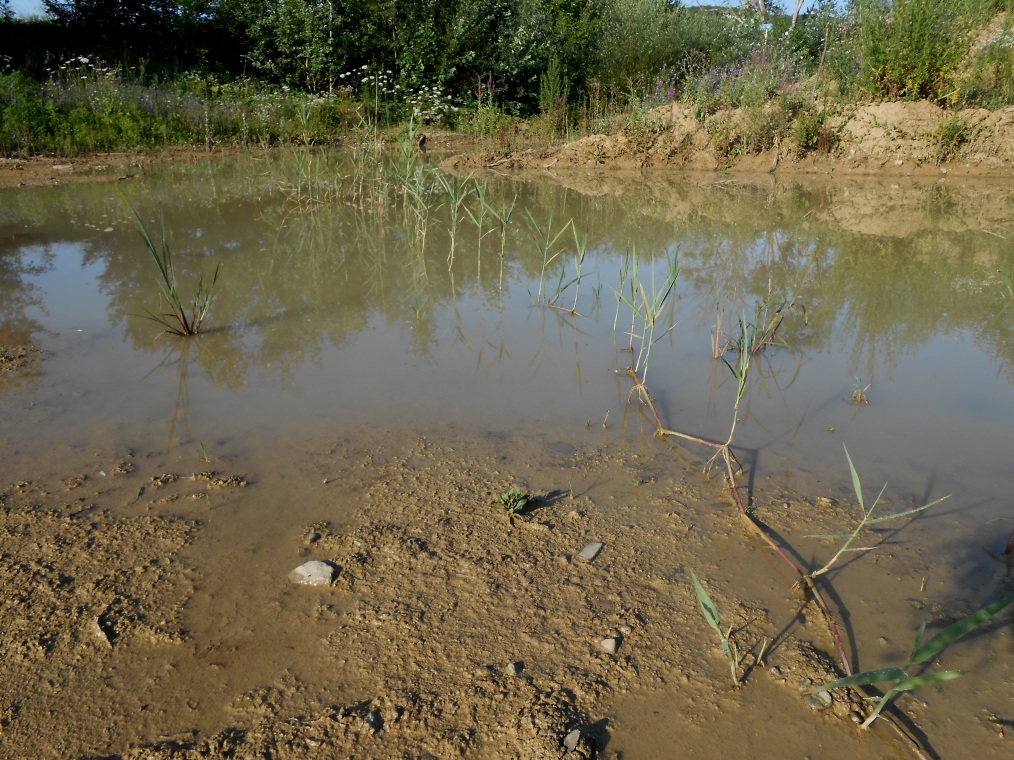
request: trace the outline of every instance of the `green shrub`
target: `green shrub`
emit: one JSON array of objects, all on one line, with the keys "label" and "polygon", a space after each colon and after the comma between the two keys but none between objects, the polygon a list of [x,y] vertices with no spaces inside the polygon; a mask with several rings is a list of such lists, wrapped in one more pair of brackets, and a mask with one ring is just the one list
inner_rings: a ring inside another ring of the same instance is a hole
[{"label": "green shrub", "polygon": [[1014,104],[1014,2],[1006,0],[1007,12],[998,15],[979,34],[973,45],[968,73],[960,80],[960,95],[956,99],[967,106],[997,108]]},{"label": "green shrub", "polygon": [[982,18],[985,6],[978,0],[892,0],[856,0],[857,29],[861,76],[865,85],[873,95],[880,97],[917,99],[921,98],[940,99],[946,96],[969,49],[972,31],[978,20]]},{"label": "green shrub", "polygon": [[793,124],[792,133],[796,156],[801,157],[812,152],[823,154],[830,154],[838,145],[838,135],[825,124],[830,113],[824,110],[819,111],[807,109],[798,113]]},{"label": "green shrub", "polygon": [[970,140],[972,131],[968,124],[962,118],[952,117],[942,121],[935,132],[933,138],[933,143],[936,149],[936,158],[938,162],[955,159],[960,155],[961,148]]}]

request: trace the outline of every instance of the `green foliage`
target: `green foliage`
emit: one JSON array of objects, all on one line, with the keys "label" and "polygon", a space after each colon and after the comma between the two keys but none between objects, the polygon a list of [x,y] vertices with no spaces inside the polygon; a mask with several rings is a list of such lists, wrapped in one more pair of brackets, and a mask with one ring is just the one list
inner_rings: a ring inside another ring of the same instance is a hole
[{"label": "green foliage", "polygon": [[793,139],[797,156],[803,156],[812,152],[823,154],[830,154],[838,145],[838,135],[826,124],[829,114],[826,110],[805,109],[796,115],[792,128]]},{"label": "green foliage", "polygon": [[723,654],[729,659],[732,678],[734,687],[739,685],[738,670],[739,661],[737,648],[729,638],[730,628],[728,633],[723,630],[717,609],[711,599],[693,571],[691,571],[692,583],[702,612],[708,625],[714,629],[719,635]]},{"label": "green foliage", "polygon": [[211,282],[206,288],[202,276],[192,298],[189,312],[179,294],[174,260],[167,240],[164,219],[161,220],[161,232],[160,245],[156,246],[143,222],[135,210],[133,212],[147,249],[154,262],[159,273],[159,284],[161,295],[165,300],[168,311],[149,312],[144,316],[160,325],[166,333],[182,336],[192,336],[200,332],[201,326],[210,309],[222,265],[216,266]]},{"label": "green foliage", "polygon": [[[678,98],[692,102],[701,120],[726,110],[747,109],[747,116],[722,117],[709,126],[716,149],[729,156],[767,149],[792,129],[797,152],[830,151],[835,143],[822,114],[803,108],[821,96],[935,98],[945,105],[1000,106],[1014,102],[1014,38],[1010,0],[858,0],[848,5],[820,0],[790,28],[788,17],[772,10],[766,18],[774,27],[763,31],[759,14],[749,6],[717,12],[660,0],[215,0],[45,0],[54,22],[5,21],[0,29],[0,48],[9,52],[0,84],[4,152],[135,149],[170,143],[209,145],[222,141],[324,143],[367,119],[382,126],[412,117],[419,123],[450,122],[473,133],[512,142],[515,117],[538,114],[529,134],[554,138],[575,123],[607,132],[618,109],[628,109],[634,124],[650,138],[649,110]],[[96,61],[83,73],[76,64],[40,73],[41,60]],[[12,78],[9,71],[32,64],[35,81]],[[98,59],[118,62],[99,73]],[[944,141],[944,152],[961,146]],[[10,42],[32,38],[18,48]]]},{"label": "green foliage", "polygon": [[933,143],[936,149],[936,157],[938,162],[950,160],[957,158],[962,148],[971,138],[971,128],[963,119],[956,117],[950,117],[942,121],[933,135]]},{"label": "green foliage", "polygon": [[949,93],[961,63],[968,52],[973,27],[982,16],[983,5],[977,0],[893,0],[855,0],[861,78],[872,94],[879,97],[941,99]]},{"label": "green foliage", "polygon": [[971,65],[967,74],[959,80],[961,94],[955,99],[965,105],[998,108],[1014,103],[1014,1],[1003,0],[1004,12],[995,17],[990,24],[981,31],[972,48]]},{"label": "green foliage", "polygon": [[964,675],[964,671],[943,671],[912,677],[907,672],[916,666],[924,664],[956,641],[977,628],[1014,602],[1014,594],[1010,594],[950,625],[927,642],[923,643],[926,626],[925,622],[919,627],[910,656],[904,666],[867,671],[830,682],[810,691],[816,693],[832,689],[886,683],[890,684],[888,691],[876,701],[874,709],[864,722],[862,727],[867,727],[872,723],[895,694],[955,679]]},{"label": "green foliage", "polygon": [[[854,541],[868,526],[909,516],[925,510],[950,497],[949,495],[937,499],[921,506],[895,513],[872,517],[886,489],[886,482],[869,508],[866,507],[860,479],[846,447],[845,452],[857,501],[862,512],[862,518],[856,528],[850,534],[810,536],[815,538],[832,539],[846,538],[846,540],[833,557],[823,567],[811,574],[811,577],[816,577],[829,571],[843,554],[847,552],[859,552],[868,551],[869,547],[851,548]],[[860,391],[864,393],[868,386]]]},{"label": "green foliage", "polygon": [[498,495],[497,502],[503,509],[505,515],[511,522],[514,516],[521,513],[532,500],[531,495],[516,487]]},{"label": "green foliage", "polygon": [[566,108],[567,100],[569,93],[569,83],[561,68],[559,59],[555,55],[550,59],[547,69],[540,77],[539,107],[542,114],[548,114]]},{"label": "green foliage", "polygon": [[331,141],[360,121],[353,104],[340,97],[310,96],[245,80],[220,85],[214,78],[192,74],[180,78],[172,84],[143,85],[137,78],[141,75],[82,56],[54,65],[48,79],[40,84],[20,74],[0,74],[0,151],[23,154],[50,150],[66,155],[123,149],[145,149],[162,145],[185,144],[208,147],[225,142],[271,144],[283,140],[307,144]]}]

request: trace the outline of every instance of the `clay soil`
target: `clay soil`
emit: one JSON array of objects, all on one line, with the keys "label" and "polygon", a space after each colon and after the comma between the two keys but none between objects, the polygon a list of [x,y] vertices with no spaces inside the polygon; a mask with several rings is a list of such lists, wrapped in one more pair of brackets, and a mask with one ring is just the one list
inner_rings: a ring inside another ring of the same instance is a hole
[{"label": "clay soil", "polygon": [[[859,732],[854,723],[868,708],[847,692],[816,703],[809,689],[843,674],[824,618],[794,585],[792,573],[746,530],[723,484],[700,477],[702,461],[646,436],[637,443],[592,425],[583,438],[562,440],[552,433],[406,427],[352,430],[295,441],[264,441],[265,454],[248,461],[185,459],[172,452],[129,450],[111,441],[60,455],[33,450],[30,431],[3,431],[0,457],[0,757],[244,758],[445,757],[912,757],[918,743],[933,744],[918,728],[927,703],[909,700],[897,724]],[[558,148],[489,156],[460,152],[447,165],[541,174],[651,168],[790,172],[1005,175],[1014,161],[1014,112],[972,114],[975,135],[955,161],[937,164],[931,137],[944,115],[932,105],[914,103],[859,108],[843,124],[835,154],[797,159],[777,150],[724,165],[677,106],[647,145],[623,135],[592,137]],[[181,154],[2,161],[0,187],[128,179],[152,162],[178,160]],[[838,533],[855,523],[848,495],[815,487],[810,493],[785,493],[756,514],[774,536]],[[985,757],[1003,754],[1005,720],[978,714],[942,744]],[[704,580],[738,648],[737,687],[715,632],[707,626],[690,583],[691,569]],[[0,384],[28,377],[46,357],[30,345],[9,345],[1,350]],[[311,558],[329,563],[336,575],[326,588],[295,585],[288,572]],[[898,549],[882,558],[882,576],[919,573],[920,560]],[[510,520],[496,498],[516,485],[531,493],[531,505]],[[590,562],[577,556],[592,541],[604,546]],[[827,548],[805,542],[793,548],[810,557]]]},{"label": "clay soil", "polygon": [[[619,740],[627,756],[653,756],[677,740],[695,757],[744,753],[759,734],[787,754],[845,758],[905,756],[905,749],[890,732],[857,733],[853,720],[865,709],[845,692],[825,706],[814,702],[807,689],[840,675],[818,611],[796,612],[806,600],[751,540],[725,493],[649,438],[643,451],[633,451],[606,432],[589,431],[583,442],[448,428],[435,430],[351,430],[336,438],[280,443],[277,457],[236,473],[227,462],[182,461],[160,452],[82,451],[35,468],[36,477],[7,483],[0,492],[0,610],[2,754],[7,757],[197,758],[202,757],[563,757],[572,731],[574,757],[618,756],[609,748]],[[735,687],[716,634],[705,623],[690,583],[690,569],[705,579],[726,624],[735,627],[740,659]],[[780,523],[780,531],[832,530],[848,519],[847,509],[824,497],[806,523]],[[289,570],[312,558],[330,563],[336,578],[327,588],[295,585]],[[517,485],[530,489],[532,504],[509,520],[496,496]],[[592,541],[604,546],[590,562],[577,556]],[[738,581],[722,566],[734,561]],[[17,462],[26,452],[4,452]]]}]

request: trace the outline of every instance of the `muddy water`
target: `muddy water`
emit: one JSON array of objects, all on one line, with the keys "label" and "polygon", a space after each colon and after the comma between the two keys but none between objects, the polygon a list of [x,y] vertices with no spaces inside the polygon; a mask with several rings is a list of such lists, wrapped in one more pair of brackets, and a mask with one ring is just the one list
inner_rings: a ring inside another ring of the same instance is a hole
[{"label": "muddy water", "polygon": [[[110,752],[195,732],[202,738],[251,716],[233,703],[270,684],[306,711],[294,694],[323,684],[369,698],[369,673],[322,681],[341,645],[316,646],[321,626],[355,607],[350,597],[319,609],[277,585],[298,558],[314,553],[300,541],[308,525],[326,524],[329,541],[362,522],[363,499],[379,510],[392,497],[412,504],[426,489],[392,485],[398,472],[447,472],[448,480],[480,493],[516,482],[535,492],[568,491],[600,512],[599,532],[636,524],[638,561],[671,582],[676,561],[695,561],[740,608],[738,620],[759,640],[792,632],[819,642],[784,606],[792,576],[744,539],[721,539],[724,492],[696,475],[712,452],[689,443],[655,441],[645,410],[630,404],[631,323],[638,337],[644,325],[617,296],[635,255],[645,295],[661,291],[674,261],[680,276],[655,325],[645,378],[665,427],[718,442],[728,435],[736,389],[730,370],[711,353],[720,313],[723,344],[735,337],[738,318],[757,323],[757,304],[784,311],[776,342],[755,358],[734,443],[755,512],[814,569],[831,557],[835,544],[807,536],[851,530],[856,512],[843,445],[848,447],[870,502],[888,481],[882,511],[899,511],[950,494],[939,506],[866,537],[875,554],[851,555],[828,576],[850,640],[852,665],[865,669],[902,663],[921,620],[946,620],[971,611],[1010,587],[1001,551],[1011,531],[1009,445],[1014,412],[1014,251],[1010,189],[985,185],[787,182],[757,180],[582,177],[553,182],[481,178],[491,208],[515,208],[505,233],[471,195],[455,216],[453,200],[433,186],[423,226],[392,193],[384,204],[293,202],[287,156],[163,170],[135,183],[11,192],[0,195],[0,344],[37,346],[39,361],[0,378],[2,480],[59,483],[78,473],[101,485],[118,458],[130,456],[144,475],[209,469],[246,475],[251,485],[198,500],[153,500],[140,477],[119,490],[96,484],[91,508],[128,518],[144,503],[149,512],[200,521],[199,538],[182,555],[196,589],[184,607],[185,629],[200,646],[150,683],[140,698],[162,706],[131,723],[132,697],[109,697],[110,728],[77,746],[64,740],[38,744],[58,753]],[[698,691],[675,676],[645,677],[589,702],[608,725],[596,735],[600,750],[647,758],[683,742],[692,756],[714,756],[711,732],[763,731],[787,753],[883,757],[885,745],[811,732],[811,715],[789,712],[799,699],[768,684],[735,692]],[[931,748],[945,755],[973,745],[986,755],[999,751],[1012,715],[1009,627],[994,626],[977,643],[955,648],[944,665],[973,672],[905,703]],[[184,293],[221,263],[222,275],[204,334],[191,340],[162,335],[145,314],[160,309],[154,268],[141,245],[132,207],[157,237],[162,215]],[[641,488],[677,483],[691,483],[680,531],[704,524],[711,536],[679,560],[667,556],[671,519],[646,506],[608,507],[615,500],[635,502]],[[692,726],[664,716],[699,699],[714,699],[714,714],[697,706]],[[182,715],[166,696],[182,691],[196,695]],[[723,678],[721,661],[701,673],[687,663],[684,674]],[[441,441],[438,455],[411,448],[430,436]],[[125,674],[145,673],[144,656],[122,663]],[[605,464],[579,467],[593,451]],[[684,626],[701,624],[691,606]]]}]

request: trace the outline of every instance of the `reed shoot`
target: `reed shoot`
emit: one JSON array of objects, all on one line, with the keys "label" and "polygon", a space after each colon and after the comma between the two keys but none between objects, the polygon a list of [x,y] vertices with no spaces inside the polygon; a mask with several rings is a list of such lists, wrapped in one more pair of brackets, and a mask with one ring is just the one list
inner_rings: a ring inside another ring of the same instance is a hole
[{"label": "reed shoot", "polygon": [[1008,606],[1014,603],[1014,593],[1004,597],[968,616],[950,625],[927,642],[923,643],[926,626],[925,622],[920,626],[909,658],[903,667],[892,667],[863,672],[833,681],[810,691],[814,693],[837,688],[855,687],[883,683],[891,684],[882,696],[873,699],[875,706],[862,725],[864,729],[873,723],[891,699],[899,693],[956,679],[966,673],[959,670],[942,671],[911,677],[908,672],[915,667],[926,663],[951,644],[980,626]]},{"label": "reed shoot", "polygon": [[732,630],[731,626],[727,633],[723,630],[717,609],[704,588],[693,571],[691,571],[691,577],[700,608],[708,625],[714,629],[719,635],[723,654],[729,659],[733,686],[739,686],[738,670],[739,664],[738,651],[734,642],[729,639]]},{"label": "reed shoot", "polygon": [[213,301],[215,288],[221,271],[221,263],[216,266],[210,284],[206,287],[202,276],[199,280],[197,288],[192,297],[189,312],[180,296],[173,257],[167,239],[164,218],[161,218],[161,230],[160,245],[156,246],[149,233],[136,211],[132,209],[147,249],[159,272],[160,304],[163,298],[169,311],[160,311],[147,313],[145,317],[162,326],[163,332],[183,336],[195,335],[199,332]]},{"label": "reed shoot", "polygon": [[856,528],[850,534],[843,534],[808,536],[812,538],[833,539],[846,538],[845,542],[828,562],[818,570],[810,574],[811,579],[829,571],[843,554],[847,552],[855,552],[868,551],[873,547],[860,547],[852,548],[853,543],[864,529],[871,525],[912,515],[934,506],[950,496],[944,496],[919,507],[873,518],[873,514],[886,488],[885,484],[869,508],[866,508],[859,477],[846,447],[845,452],[851,475],[854,490],[863,516]]}]

